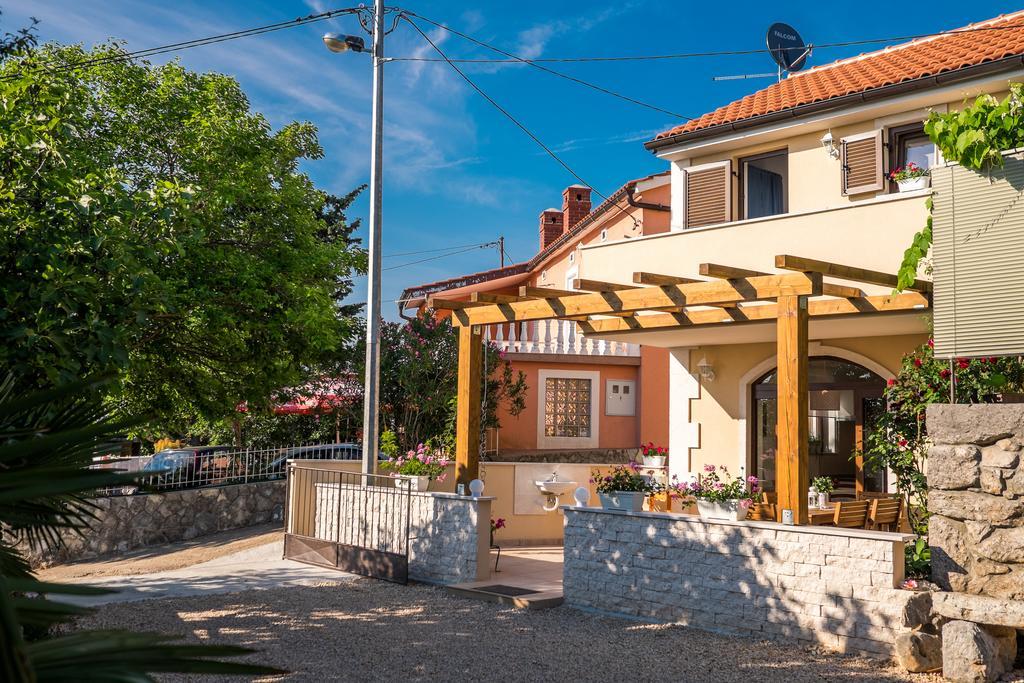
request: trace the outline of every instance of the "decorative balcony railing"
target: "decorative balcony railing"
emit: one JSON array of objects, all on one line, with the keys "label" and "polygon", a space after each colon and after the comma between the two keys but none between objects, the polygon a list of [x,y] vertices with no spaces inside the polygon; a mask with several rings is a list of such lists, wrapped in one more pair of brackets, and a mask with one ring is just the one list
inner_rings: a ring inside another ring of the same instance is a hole
[{"label": "decorative balcony railing", "polygon": [[554,320],[543,320],[487,326],[484,337],[505,353],[542,354],[565,354],[591,356],[605,356],[636,357],[640,356],[640,345],[614,341],[589,339],[580,334],[574,322]]}]

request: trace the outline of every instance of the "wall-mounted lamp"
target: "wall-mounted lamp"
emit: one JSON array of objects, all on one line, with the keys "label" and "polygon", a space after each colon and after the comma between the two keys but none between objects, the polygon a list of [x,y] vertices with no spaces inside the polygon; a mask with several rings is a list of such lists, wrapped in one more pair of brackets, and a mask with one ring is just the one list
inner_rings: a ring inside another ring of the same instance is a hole
[{"label": "wall-mounted lamp", "polygon": [[822,145],[826,150],[831,158],[838,159],[840,158],[840,151],[835,145],[831,130],[828,130],[822,137],[820,141]]},{"label": "wall-mounted lamp", "polygon": [[698,375],[705,381],[714,381],[715,377],[715,372],[711,363],[703,356],[697,365]]}]

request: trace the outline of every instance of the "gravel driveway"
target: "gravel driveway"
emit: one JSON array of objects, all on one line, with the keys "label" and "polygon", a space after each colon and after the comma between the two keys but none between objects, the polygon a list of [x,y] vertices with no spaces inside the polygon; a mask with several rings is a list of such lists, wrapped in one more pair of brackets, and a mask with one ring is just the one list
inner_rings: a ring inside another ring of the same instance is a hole
[{"label": "gravel driveway", "polygon": [[928,676],[908,676],[877,660],[840,656],[784,643],[728,637],[681,627],[657,626],[597,616],[563,607],[546,610],[522,610],[453,596],[440,589],[421,586],[402,586],[358,578],[338,585],[286,588],[199,597],[162,599],[104,606],[84,623],[90,627],[111,627],[179,633],[196,640],[247,645],[262,651],[252,659],[292,671],[285,681],[386,680],[559,681],[777,681],[938,681]]}]

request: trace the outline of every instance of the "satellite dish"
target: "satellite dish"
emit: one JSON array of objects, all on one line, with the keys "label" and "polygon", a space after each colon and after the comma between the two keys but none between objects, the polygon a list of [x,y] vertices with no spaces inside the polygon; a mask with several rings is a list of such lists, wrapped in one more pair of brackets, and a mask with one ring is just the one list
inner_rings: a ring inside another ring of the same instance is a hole
[{"label": "satellite dish", "polygon": [[782,22],[776,22],[769,27],[766,40],[768,49],[773,59],[782,70],[789,72],[800,71],[806,64],[806,60],[812,48],[805,44],[796,29]]}]

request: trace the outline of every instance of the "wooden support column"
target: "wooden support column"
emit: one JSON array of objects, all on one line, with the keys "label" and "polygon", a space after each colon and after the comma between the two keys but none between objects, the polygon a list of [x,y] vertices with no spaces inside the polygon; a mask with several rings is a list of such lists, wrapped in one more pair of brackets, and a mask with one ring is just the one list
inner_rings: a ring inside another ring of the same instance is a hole
[{"label": "wooden support column", "polygon": [[469,482],[479,477],[481,402],[482,339],[480,326],[464,326],[458,328],[459,339],[457,386],[456,447],[455,459],[456,463],[456,481],[466,485],[467,495]]},{"label": "wooden support column", "polygon": [[779,296],[778,301],[777,332],[777,421],[776,488],[778,495],[778,513],[780,522],[783,508],[792,510],[797,524],[808,524],[808,507],[807,494],[809,485],[808,444],[808,304],[807,296]]}]

